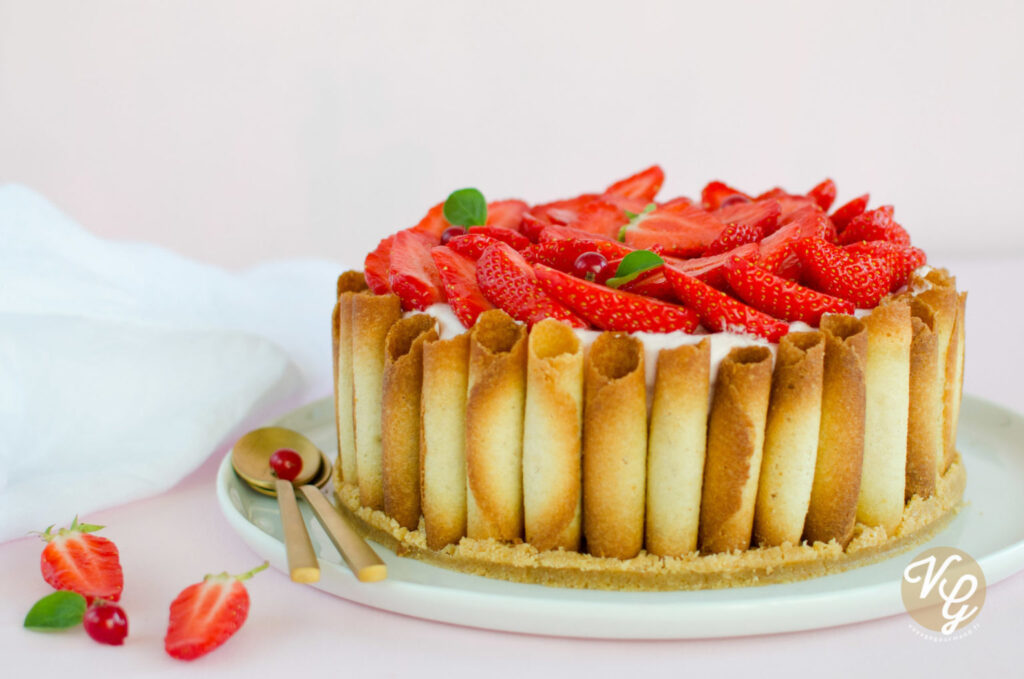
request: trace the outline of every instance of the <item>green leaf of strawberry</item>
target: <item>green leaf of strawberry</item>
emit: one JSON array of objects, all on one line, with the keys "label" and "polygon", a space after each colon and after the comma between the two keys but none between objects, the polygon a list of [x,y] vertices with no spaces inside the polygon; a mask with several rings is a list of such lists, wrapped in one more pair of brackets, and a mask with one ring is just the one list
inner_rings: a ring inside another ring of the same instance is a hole
[{"label": "green leaf of strawberry", "polygon": [[77,592],[62,590],[50,594],[37,601],[29,611],[24,620],[24,627],[32,629],[45,630],[66,629],[77,625],[81,623],[86,610],[86,598]]},{"label": "green leaf of strawberry", "polygon": [[664,265],[664,261],[659,255],[647,250],[639,250],[628,253],[619,263],[614,276],[604,283],[609,287],[617,288],[626,283],[633,281],[642,274],[653,270]]},{"label": "green leaf of strawberry", "polygon": [[482,193],[474,188],[467,188],[453,191],[444,203],[443,215],[452,226],[481,226],[486,224],[487,218],[487,204]]}]

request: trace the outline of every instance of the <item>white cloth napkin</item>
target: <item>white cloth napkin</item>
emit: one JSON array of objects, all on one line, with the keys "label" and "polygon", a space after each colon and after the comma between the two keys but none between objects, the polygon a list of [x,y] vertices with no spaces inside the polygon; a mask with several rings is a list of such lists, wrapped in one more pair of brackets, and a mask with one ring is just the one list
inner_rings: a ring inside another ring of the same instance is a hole
[{"label": "white cloth napkin", "polygon": [[330,391],[330,350],[329,315],[339,263],[311,260],[275,262],[236,274],[190,260],[152,245],[102,240],[86,232],[40,196],[21,186],[0,186],[0,542],[55,523],[66,524],[74,516],[165,491],[202,463],[231,430],[248,416],[286,398],[324,396]]}]

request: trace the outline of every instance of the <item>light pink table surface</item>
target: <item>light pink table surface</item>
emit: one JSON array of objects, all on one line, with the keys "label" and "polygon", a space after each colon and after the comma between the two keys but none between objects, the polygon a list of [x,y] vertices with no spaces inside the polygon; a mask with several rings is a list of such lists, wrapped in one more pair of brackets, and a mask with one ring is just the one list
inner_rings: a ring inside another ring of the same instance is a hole
[{"label": "light pink table surface", "polygon": [[[118,543],[127,580],[123,601],[130,620],[130,635],[124,648],[98,646],[79,630],[58,635],[27,632],[20,625],[31,603],[50,591],[37,572],[41,543],[33,537],[0,544],[0,675],[89,677],[209,674],[217,676],[461,676],[485,671],[488,676],[636,676],[652,669],[665,676],[706,675],[791,676],[797,667],[815,668],[815,676],[1019,676],[1020,633],[1024,622],[1024,573],[991,587],[975,633],[947,644],[920,639],[907,615],[823,630],[769,636],[697,641],[597,641],[549,638],[489,632],[414,619],[347,602],[314,589],[293,584],[277,570],[263,573],[248,584],[253,604],[247,624],[225,647],[191,665],[173,661],[161,650],[168,605],[179,590],[208,572],[245,571],[260,561],[222,519],[214,494],[215,470],[230,441],[225,441],[200,468],[166,494],[89,515],[88,521],[108,525],[104,533]],[[1014,291],[1022,260],[936,260],[956,271],[962,287],[970,291],[966,390],[1024,413],[1019,344],[1024,326]],[[300,404],[288,402],[279,408],[282,413]],[[240,425],[238,433],[258,423]]]}]

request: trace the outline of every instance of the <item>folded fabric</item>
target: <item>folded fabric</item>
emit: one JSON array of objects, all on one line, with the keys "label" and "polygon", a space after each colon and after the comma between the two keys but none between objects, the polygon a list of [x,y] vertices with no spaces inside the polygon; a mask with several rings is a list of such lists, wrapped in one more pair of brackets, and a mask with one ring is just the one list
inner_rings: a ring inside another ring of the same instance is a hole
[{"label": "folded fabric", "polygon": [[184,258],[152,245],[102,240],[88,233],[38,195],[20,186],[0,187],[0,541],[104,507],[119,504],[164,491],[201,464],[232,429],[252,414],[288,398],[306,399],[330,393],[330,340],[325,325],[339,264],[316,260],[279,261],[236,274]]}]

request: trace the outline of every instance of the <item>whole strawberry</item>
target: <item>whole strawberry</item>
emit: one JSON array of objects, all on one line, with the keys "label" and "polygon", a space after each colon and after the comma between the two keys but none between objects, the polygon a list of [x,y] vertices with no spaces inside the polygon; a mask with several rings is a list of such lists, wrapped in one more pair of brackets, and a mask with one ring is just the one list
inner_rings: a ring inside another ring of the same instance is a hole
[{"label": "whole strawberry", "polygon": [[183,660],[193,660],[217,648],[229,639],[245,623],[250,603],[249,596],[243,582],[266,568],[269,563],[265,563],[241,575],[230,575],[226,572],[205,576],[202,581],[185,588],[171,604],[169,623],[165,639],[165,650],[172,657]]},{"label": "whole strawberry", "polygon": [[91,524],[80,524],[76,516],[69,528],[62,528],[55,532],[52,525],[39,535],[47,543],[42,553],[40,562],[43,579],[56,589],[74,591],[84,596],[89,603],[98,598],[116,602],[120,598],[123,588],[123,575],[117,547],[109,539],[92,534],[104,527]]}]

